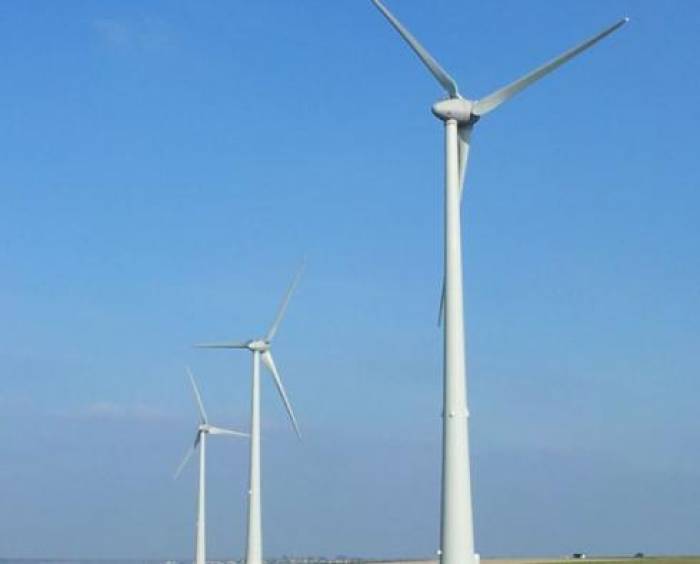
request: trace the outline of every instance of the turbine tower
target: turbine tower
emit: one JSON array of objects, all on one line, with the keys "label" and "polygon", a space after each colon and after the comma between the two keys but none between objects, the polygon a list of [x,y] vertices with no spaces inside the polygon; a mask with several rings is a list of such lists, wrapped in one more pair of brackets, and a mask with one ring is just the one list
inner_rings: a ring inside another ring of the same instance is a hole
[{"label": "turbine tower", "polygon": [[442,470],[440,559],[442,564],[476,564],[478,557],[474,549],[469,453],[468,420],[464,328],[460,206],[472,131],[479,119],[499,106],[521,91],[621,27],[629,18],[623,19],[515,81],[478,100],[469,100],[462,97],[454,80],[415,38],[379,0],[371,0],[374,4],[410,47],[446,92],[447,97],[431,106],[433,114],[444,123],[445,171],[445,208],[443,301],[440,308],[444,315],[443,447]]},{"label": "turbine tower", "polygon": [[206,439],[209,434],[214,435],[248,437],[248,434],[213,426],[209,424],[200,394],[191,370],[187,368],[199,414],[199,421],[193,446],[189,449],[173,477],[177,479],[195,451],[199,448],[200,459],[199,464],[199,480],[197,510],[197,518],[195,548],[196,557],[195,564],[206,564],[206,509],[205,505],[206,499]]},{"label": "turbine tower", "polygon": [[285,407],[297,436],[301,437],[296,419],[272,355],[271,348],[274,337],[284,316],[292,294],[299,282],[303,269],[303,264],[299,269],[280,306],[273,322],[265,336],[242,342],[229,342],[207,343],[194,345],[199,348],[234,349],[249,350],[252,354],[252,378],[250,464],[247,544],[246,557],[246,564],[262,564],[262,528],[260,472],[260,360],[266,367],[272,376],[278,392]]}]

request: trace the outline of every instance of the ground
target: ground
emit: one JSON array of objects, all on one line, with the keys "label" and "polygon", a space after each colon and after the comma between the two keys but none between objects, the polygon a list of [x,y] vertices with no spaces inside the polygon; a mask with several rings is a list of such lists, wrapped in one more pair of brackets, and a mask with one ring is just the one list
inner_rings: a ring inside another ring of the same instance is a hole
[{"label": "ground", "polygon": [[[581,560],[569,558],[536,558],[482,558],[482,564],[568,564],[579,563],[584,564],[592,561],[598,564],[700,564],[700,556],[645,556],[644,558],[620,557],[605,557],[589,556],[585,559]],[[398,560],[396,561],[374,562],[371,564],[437,564],[437,560]]]}]

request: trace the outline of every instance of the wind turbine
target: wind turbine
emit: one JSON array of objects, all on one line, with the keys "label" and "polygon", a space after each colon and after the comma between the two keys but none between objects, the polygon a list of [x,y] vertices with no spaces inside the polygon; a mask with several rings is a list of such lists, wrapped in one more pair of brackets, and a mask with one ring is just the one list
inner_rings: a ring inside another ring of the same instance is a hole
[{"label": "wind turbine", "polygon": [[199,465],[199,478],[197,519],[195,549],[196,555],[195,564],[206,564],[206,511],[205,507],[206,485],[206,442],[208,434],[215,435],[248,437],[248,434],[213,426],[209,424],[201,397],[191,370],[187,369],[199,413],[199,421],[193,446],[189,449],[176,471],[174,476],[176,480],[198,447],[200,456]]},{"label": "wind turbine", "polygon": [[628,18],[623,19],[515,81],[478,100],[463,99],[455,81],[414,37],[379,0],[371,0],[374,4],[407,43],[446,92],[447,98],[439,101],[432,106],[432,113],[445,124],[445,216],[443,300],[440,311],[444,313],[443,453],[442,470],[440,559],[442,564],[473,564],[478,561],[474,547],[468,435],[468,422],[464,326],[460,207],[472,131],[479,119],[495,109],[518,93],[615,31],[627,22]]},{"label": "wind turbine", "polygon": [[285,407],[297,436],[301,437],[296,419],[272,355],[271,348],[273,340],[287,309],[291,296],[299,282],[303,269],[303,264],[297,272],[279,308],[276,316],[266,335],[243,342],[229,342],[207,343],[194,345],[199,348],[240,349],[252,352],[252,379],[250,465],[248,521],[246,564],[262,564],[262,532],[260,470],[260,360],[266,367],[272,376],[278,392]]}]

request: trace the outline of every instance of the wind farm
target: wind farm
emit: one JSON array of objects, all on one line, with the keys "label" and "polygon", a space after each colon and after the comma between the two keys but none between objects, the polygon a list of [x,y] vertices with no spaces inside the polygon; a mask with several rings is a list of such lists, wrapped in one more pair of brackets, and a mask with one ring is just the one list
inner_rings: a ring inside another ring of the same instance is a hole
[{"label": "wind farm", "polygon": [[0,19],[0,51],[5,54],[0,225],[0,456],[0,564],[182,564],[557,564],[584,559],[606,564],[698,564],[700,457],[697,452],[698,283],[700,184],[695,137],[700,65],[694,58],[700,9],[688,0],[670,6],[647,0],[557,4],[541,0],[462,3],[451,0],[359,0],[355,2],[174,4],[108,0],[100,4],[7,4]]},{"label": "wind farm", "polygon": [[260,445],[261,441],[261,408],[260,361],[264,364],[271,375],[297,436],[301,438],[296,418],[271,352],[272,342],[284,317],[292,295],[300,280],[303,270],[303,264],[297,272],[280,305],[275,318],[264,337],[251,339],[247,341],[235,342],[230,341],[198,344],[197,348],[247,350],[252,353],[252,361],[250,439],[250,451],[248,505],[248,525],[246,559],[246,564],[259,564],[263,563],[262,549],[261,463]]}]

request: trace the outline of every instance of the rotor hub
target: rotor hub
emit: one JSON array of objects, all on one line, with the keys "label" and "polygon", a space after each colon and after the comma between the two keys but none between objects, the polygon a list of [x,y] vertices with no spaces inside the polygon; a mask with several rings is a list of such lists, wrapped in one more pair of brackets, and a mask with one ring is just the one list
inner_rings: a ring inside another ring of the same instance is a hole
[{"label": "rotor hub", "polygon": [[475,117],[472,113],[473,103],[460,97],[461,98],[451,98],[436,102],[432,107],[432,111],[435,116],[444,121],[455,120],[459,123],[469,123],[473,121]]},{"label": "rotor hub", "polygon": [[254,340],[248,343],[248,348],[253,351],[262,352],[266,352],[269,348],[269,344],[267,341],[260,339]]}]

